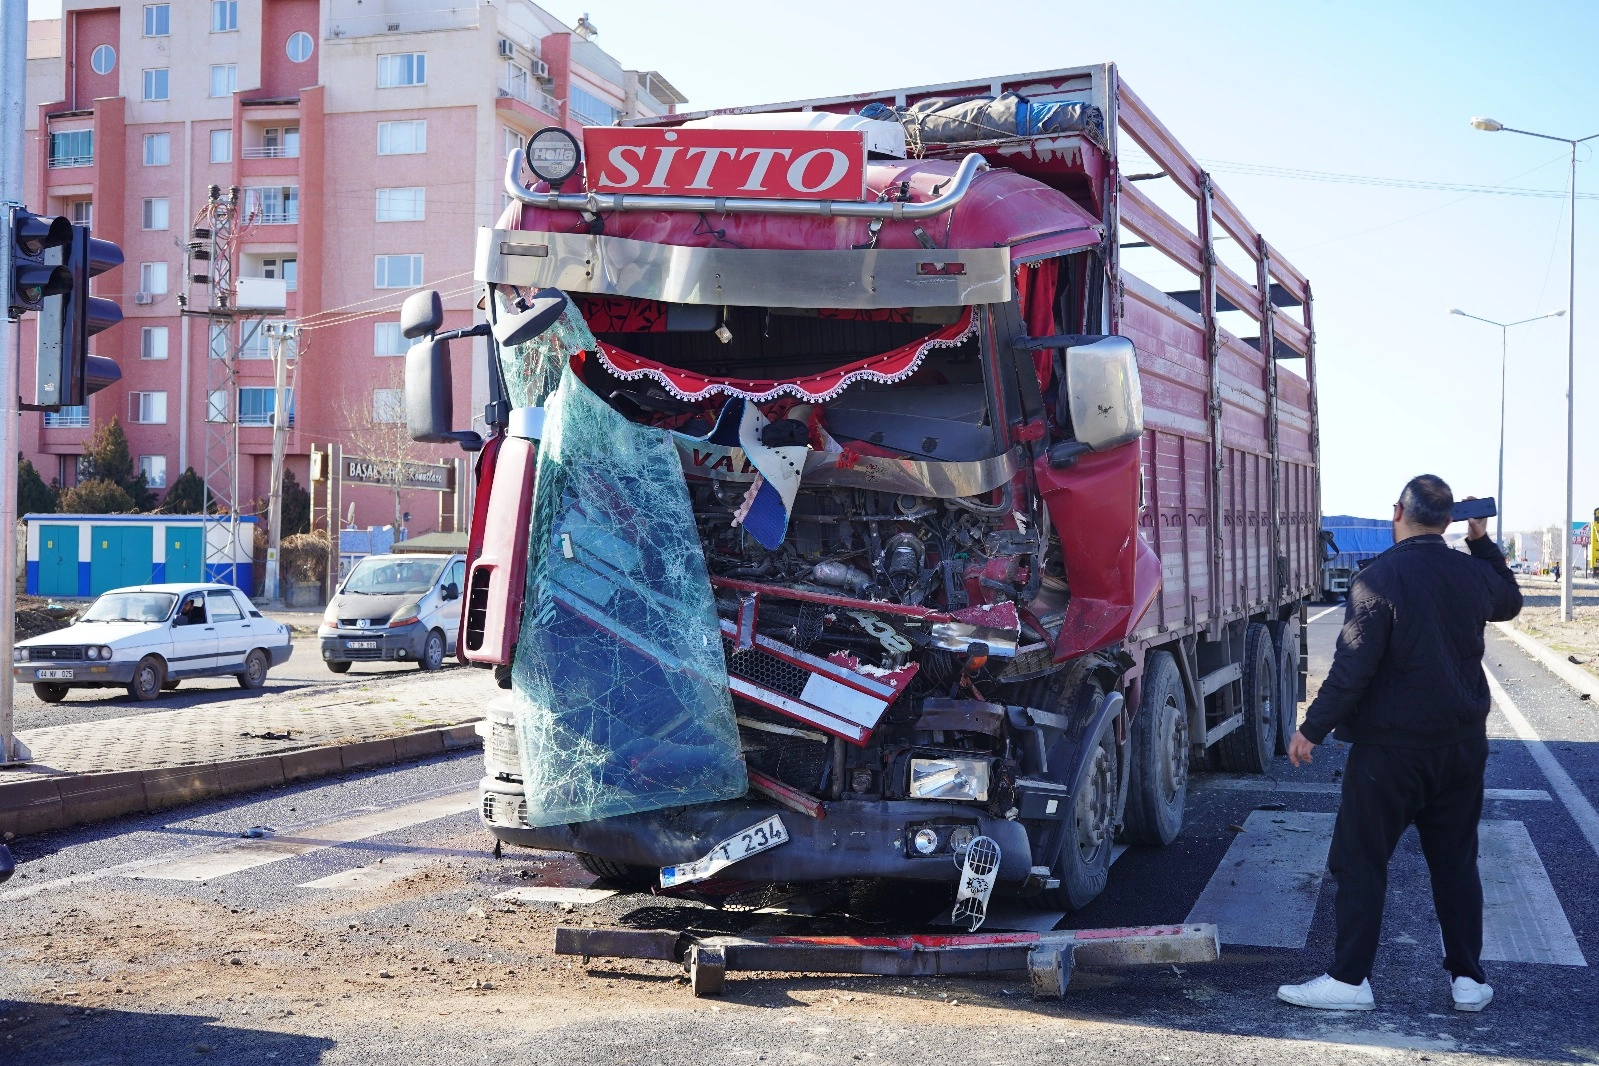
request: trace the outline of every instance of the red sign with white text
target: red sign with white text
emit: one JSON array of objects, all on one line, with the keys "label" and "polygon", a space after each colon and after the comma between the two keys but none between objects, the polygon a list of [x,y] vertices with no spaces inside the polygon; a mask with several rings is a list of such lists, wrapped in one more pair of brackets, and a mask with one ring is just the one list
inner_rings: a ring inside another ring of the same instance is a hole
[{"label": "red sign with white text", "polygon": [[589,192],[696,196],[859,200],[864,197],[866,158],[864,134],[852,131],[783,131],[624,127],[588,127],[583,130],[587,188]]}]

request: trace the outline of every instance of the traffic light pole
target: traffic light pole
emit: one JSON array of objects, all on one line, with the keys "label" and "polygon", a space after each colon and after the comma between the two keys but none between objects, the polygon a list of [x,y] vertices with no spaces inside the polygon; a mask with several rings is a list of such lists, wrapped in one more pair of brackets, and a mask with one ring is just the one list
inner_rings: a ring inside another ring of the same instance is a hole
[{"label": "traffic light pole", "polygon": [[[5,256],[0,257],[0,290],[9,295],[14,290],[11,274],[11,213],[22,207],[24,196],[27,0],[0,0],[0,209],[4,214]],[[20,389],[20,326],[6,314],[0,314],[0,461],[13,472],[11,478],[0,478],[5,490],[0,492],[0,646],[15,647],[17,551],[17,459],[19,439],[18,408]],[[31,755],[14,735],[14,672],[8,668],[0,672],[0,764],[24,761]]]}]

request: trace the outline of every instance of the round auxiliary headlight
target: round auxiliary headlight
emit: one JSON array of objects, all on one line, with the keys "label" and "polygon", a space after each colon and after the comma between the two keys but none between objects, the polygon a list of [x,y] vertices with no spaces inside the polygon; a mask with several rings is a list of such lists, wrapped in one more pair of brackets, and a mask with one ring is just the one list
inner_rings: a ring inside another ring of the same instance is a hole
[{"label": "round auxiliary headlight", "polygon": [[525,165],[530,172],[554,187],[558,187],[573,176],[579,168],[582,157],[577,139],[566,130],[558,127],[546,127],[532,134],[525,147]]},{"label": "round auxiliary headlight", "polygon": [[91,646],[85,649],[85,656],[87,659],[94,660],[99,658],[99,648]]},{"label": "round auxiliary headlight", "polygon": [[929,828],[923,828],[916,832],[912,841],[913,846],[917,853],[923,855],[933,855],[939,848],[939,838],[937,832]]},{"label": "round auxiliary headlight", "polygon": [[113,650],[108,646],[102,646],[100,649],[102,660],[109,660],[112,658]]}]

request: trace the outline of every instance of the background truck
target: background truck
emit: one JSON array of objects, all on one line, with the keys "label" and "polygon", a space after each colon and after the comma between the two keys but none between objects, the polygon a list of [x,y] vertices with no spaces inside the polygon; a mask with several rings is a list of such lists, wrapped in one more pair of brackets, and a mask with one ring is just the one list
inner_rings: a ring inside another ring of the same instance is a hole
[{"label": "background truck", "polygon": [[1336,601],[1346,595],[1353,577],[1365,563],[1375,558],[1394,544],[1392,522],[1386,519],[1370,519],[1347,516],[1325,516],[1321,523],[1323,542],[1323,562],[1321,572],[1321,591],[1323,600]]},{"label": "background truck", "polygon": [[[407,412],[416,439],[479,441],[451,425],[449,338],[489,334],[490,390],[459,649],[517,691],[489,709],[481,818],[501,842],[576,852],[595,874],[718,892],[741,885],[877,878],[956,882],[977,838],[993,842],[993,880],[1046,906],[1081,908],[1104,889],[1115,840],[1161,846],[1179,833],[1191,766],[1262,772],[1295,727],[1304,678],[1304,603],[1319,590],[1321,569],[1312,291],[1108,64],[665,118],[654,126],[587,130],[584,174],[570,174],[578,149],[551,129],[533,137],[525,160],[508,161],[508,211],[478,238],[476,280],[487,287],[486,324],[446,335],[433,293],[408,306]],[[626,746],[573,725],[573,708],[613,731],[632,713],[684,720],[657,698],[687,672],[623,614],[627,603],[662,599],[631,574],[661,516],[618,507],[547,491],[550,471],[577,485],[567,429],[557,449],[539,438],[558,396],[530,385],[558,334],[583,347],[565,362],[591,417],[625,417],[617,451],[675,446],[683,469],[660,481],[661,508],[681,507],[704,569],[719,635],[748,792],[707,801],[664,798],[621,815],[571,816],[575,802],[664,773],[678,741]],[[637,665],[635,705],[595,666],[588,638]],[[1123,268],[1132,254],[1159,257],[1163,288]],[[581,620],[592,637],[541,645],[537,640]],[[560,312],[561,292],[584,321],[539,334]],[[771,492],[791,494],[774,524]]]}]

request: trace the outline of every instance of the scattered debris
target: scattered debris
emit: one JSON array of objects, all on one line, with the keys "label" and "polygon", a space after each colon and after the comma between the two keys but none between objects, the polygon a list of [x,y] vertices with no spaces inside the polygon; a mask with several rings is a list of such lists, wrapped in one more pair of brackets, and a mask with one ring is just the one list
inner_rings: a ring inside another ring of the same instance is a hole
[{"label": "scattered debris", "polygon": [[515,888],[497,895],[494,899],[518,903],[552,903],[569,907],[575,905],[589,905],[617,894],[617,890],[552,886]]},{"label": "scattered debris", "polygon": [[257,839],[275,835],[276,830],[273,827],[257,825],[249,828],[243,831],[239,834],[241,838]]}]

